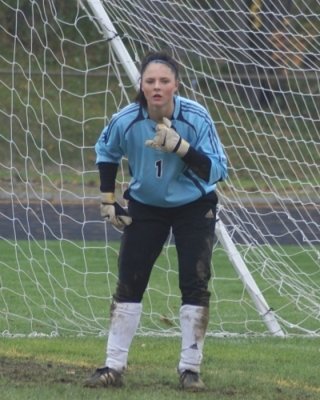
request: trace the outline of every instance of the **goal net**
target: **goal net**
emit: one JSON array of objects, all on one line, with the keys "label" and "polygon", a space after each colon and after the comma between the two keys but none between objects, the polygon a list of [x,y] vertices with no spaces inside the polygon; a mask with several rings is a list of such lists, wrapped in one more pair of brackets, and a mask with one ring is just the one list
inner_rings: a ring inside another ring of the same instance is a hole
[{"label": "goal net", "polygon": [[[181,70],[180,94],[198,101],[209,109],[229,159],[229,179],[218,186],[220,228],[217,236],[232,243],[231,248],[222,240],[216,240],[212,262],[209,335],[263,335],[269,333],[255,298],[264,299],[286,335],[320,335],[320,117],[319,113],[320,23],[320,0],[300,1],[257,1],[128,0],[88,1],[38,0],[0,0],[0,26],[2,49],[0,56],[0,249],[0,335],[104,335],[108,327],[109,307],[117,280],[117,257],[121,233],[102,222],[99,213],[99,187],[94,148],[98,136],[113,114],[133,100],[138,83],[135,71],[143,55],[150,50],[166,49],[178,60]],[[180,305],[175,247],[170,236],[157,262],[143,301],[143,315],[139,329],[140,334],[179,335],[178,313]],[[124,159],[116,179],[118,195],[127,187],[129,178],[126,163]],[[100,14],[95,14],[92,6],[101,7],[112,23],[112,29],[107,29]],[[121,59],[114,42],[122,43],[130,59]],[[250,282],[256,283],[260,293],[250,290]],[[234,266],[238,263],[246,266],[242,273]]]}]

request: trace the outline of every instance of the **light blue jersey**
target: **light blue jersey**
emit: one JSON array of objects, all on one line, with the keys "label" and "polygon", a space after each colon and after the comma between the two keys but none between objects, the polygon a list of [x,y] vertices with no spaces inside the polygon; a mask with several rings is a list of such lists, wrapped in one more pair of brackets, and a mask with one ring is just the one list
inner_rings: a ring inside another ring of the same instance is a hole
[{"label": "light blue jersey", "polygon": [[154,137],[155,133],[156,122],[150,119],[146,110],[138,103],[132,103],[113,116],[110,122],[103,130],[95,146],[97,156],[96,163],[104,162],[119,163],[122,157],[127,157],[131,179],[129,186],[129,193],[132,198],[144,204],[162,207],[174,207],[189,203],[214,190],[218,181],[226,179],[227,175],[227,162],[225,154],[213,122],[205,108],[196,102],[180,96],[174,96],[175,105],[172,120],[172,127],[194,148],[207,156],[211,161],[211,169],[209,182],[204,181],[195,174],[176,153],[167,153],[145,146],[145,141]]}]

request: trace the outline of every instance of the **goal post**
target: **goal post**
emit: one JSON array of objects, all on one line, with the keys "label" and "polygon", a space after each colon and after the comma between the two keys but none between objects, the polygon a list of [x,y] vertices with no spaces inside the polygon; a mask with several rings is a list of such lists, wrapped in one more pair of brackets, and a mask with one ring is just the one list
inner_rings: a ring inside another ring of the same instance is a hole
[{"label": "goal post", "polygon": [[[94,146],[98,136],[111,117],[135,98],[139,83],[138,64],[147,51],[168,49],[180,65],[180,94],[204,104],[212,116],[228,156],[229,178],[218,186],[219,211],[209,287],[211,294],[208,336],[320,336],[320,186],[319,59],[320,4],[318,0],[303,1],[277,0],[246,1],[146,0],[81,0],[69,2],[62,0],[0,0],[1,49],[0,60],[0,336],[30,336],[105,335],[109,320],[108,310],[116,284],[120,232],[104,222],[99,215],[99,177],[95,162]],[[143,311],[138,335],[180,336],[179,319],[180,298],[176,252],[170,235],[154,267],[143,300]],[[117,191],[121,194],[126,188],[130,179],[125,158],[119,167],[117,178]]]},{"label": "goal post", "polygon": [[272,334],[275,336],[285,337],[285,334],[279,324],[273,311],[269,306],[247,267],[235,245],[232,241],[222,221],[218,219],[216,226],[216,234],[218,239],[224,247],[229,258],[250,296],[259,314]]},{"label": "goal post", "polygon": [[[238,273],[245,287],[252,299],[258,311],[270,332],[276,336],[284,336],[284,333],[278,323],[272,310],[268,305],[259,288],[245,264],[241,256],[236,247],[233,243],[228,233],[221,220],[217,221],[216,234],[220,242],[225,249],[234,267]],[[93,14],[97,16],[97,20],[102,30],[110,41],[111,46],[128,75],[133,86],[138,90],[139,88],[139,73],[136,66],[131,59],[107,13],[99,0],[87,0]]]},{"label": "goal post", "polygon": [[120,37],[108,15],[105,10],[100,0],[89,0],[88,3],[94,16],[96,17],[98,23],[101,28],[105,38],[110,42],[115,53],[134,87],[137,91],[139,88],[139,73],[131,57],[123,43]]}]

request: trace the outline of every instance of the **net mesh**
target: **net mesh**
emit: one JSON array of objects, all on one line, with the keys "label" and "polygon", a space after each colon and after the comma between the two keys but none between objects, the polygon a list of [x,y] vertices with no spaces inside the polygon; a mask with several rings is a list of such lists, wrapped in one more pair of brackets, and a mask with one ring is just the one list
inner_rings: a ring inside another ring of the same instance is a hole
[{"label": "net mesh", "polygon": [[[220,210],[219,215],[257,284],[288,334],[319,335],[320,234],[319,175],[320,148],[319,133],[319,52],[320,2],[312,1],[151,1],[110,0],[101,3],[115,27],[114,36],[121,38],[136,65],[147,51],[166,48],[179,62],[181,70],[180,94],[197,100],[209,109],[229,158],[229,180],[219,186]],[[0,166],[0,235],[2,246],[0,289],[0,332],[4,335],[73,335],[104,334],[108,324],[108,307],[116,283],[117,269],[116,264],[120,233],[103,223],[99,214],[98,177],[95,164],[94,144],[101,130],[114,113],[133,99],[136,87],[126,74],[97,18],[93,15],[87,2],[1,0],[0,26],[3,50],[0,56]],[[243,284],[228,260],[229,256],[218,241],[214,248],[211,288],[211,308],[209,335],[265,334],[267,330]],[[180,301],[175,250],[169,239],[154,269],[144,300],[143,317],[138,331],[142,334],[177,334]],[[116,178],[119,196],[129,182],[125,159]]]}]

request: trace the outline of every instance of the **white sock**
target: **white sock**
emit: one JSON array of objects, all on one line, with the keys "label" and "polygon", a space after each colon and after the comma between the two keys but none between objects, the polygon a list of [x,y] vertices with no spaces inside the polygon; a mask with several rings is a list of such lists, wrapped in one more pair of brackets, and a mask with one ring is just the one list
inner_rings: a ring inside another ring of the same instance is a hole
[{"label": "white sock", "polygon": [[127,366],[128,353],[133,338],[139,325],[142,308],[142,303],[114,303],[111,315],[111,323],[108,336],[106,366],[107,366],[118,371],[123,371]]},{"label": "white sock", "polygon": [[208,322],[208,308],[206,307],[189,305],[183,305],[180,309],[180,320],[182,340],[180,359],[178,370],[181,373],[186,370],[190,370],[194,372],[200,373],[200,367],[203,356],[203,348]]}]

